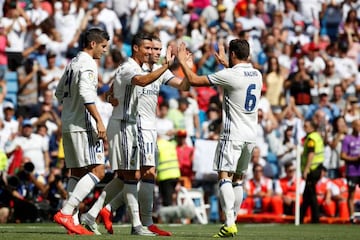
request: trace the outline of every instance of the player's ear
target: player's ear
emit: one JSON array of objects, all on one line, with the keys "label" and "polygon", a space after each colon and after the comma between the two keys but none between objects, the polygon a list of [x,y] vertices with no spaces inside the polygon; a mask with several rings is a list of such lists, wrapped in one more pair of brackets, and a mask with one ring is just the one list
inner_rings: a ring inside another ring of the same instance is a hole
[{"label": "player's ear", "polygon": [[96,42],[94,41],[92,41],[91,40],[90,45],[92,49],[95,48],[96,44]]},{"label": "player's ear", "polygon": [[136,53],[137,51],[138,53],[139,47],[138,45],[134,45],[133,48],[133,49]]}]

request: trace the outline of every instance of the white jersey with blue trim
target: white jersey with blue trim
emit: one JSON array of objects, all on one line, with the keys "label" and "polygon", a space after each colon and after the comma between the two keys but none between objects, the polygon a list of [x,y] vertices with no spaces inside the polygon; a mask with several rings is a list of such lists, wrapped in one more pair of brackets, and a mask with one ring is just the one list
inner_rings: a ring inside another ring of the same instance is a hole
[{"label": "white jersey with blue trim", "polygon": [[114,97],[118,100],[119,104],[113,108],[113,110],[111,118],[118,119],[133,123],[136,123],[137,109],[137,97],[134,91],[135,85],[132,85],[132,80],[134,76],[146,74],[136,61],[132,58],[128,58],[128,60],[124,63],[118,67],[113,85],[113,89]]},{"label": "white jersey with blue trim", "polygon": [[256,142],[256,128],[258,120],[258,106],[261,94],[262,84],[262,74],[250,64],[246,63],[241,63],[234,66],[209,75],[208,78],[211,84],[222,87],[224,91],[223,106],[222,125],[221,139],[228,140],[236,140],[250,142]]},{"label": "white jersey with blue trim", "polygon": [[62,131],[67,132],[86,131],[96,129],[95,121],[85,107],[86,104],[95,104],[97,97],[98,75],[98,67],[95,61],[87,52],[80,51],[77,56],[72,59],[70,63],[66,66],[65,71],[60,80],[55,94],[58,100],[63,104],[63,108],[61,116],[62,124]]},{"label": "white jersey with blue trim", "polygon": [[[144,87],[136,86],[135,90],[137,94],[138,100],[138,122],[140,128],[145,129],[156,129],[156,110],[160,88],[160,84],[167,84],[174,76],[170,70],[166,70],[158,79]],[[145,63],[143,66],[143,71],[147,73],[151,71]],[[158,64],[154,64],[152,71],[155,71],[162,66]]]}]

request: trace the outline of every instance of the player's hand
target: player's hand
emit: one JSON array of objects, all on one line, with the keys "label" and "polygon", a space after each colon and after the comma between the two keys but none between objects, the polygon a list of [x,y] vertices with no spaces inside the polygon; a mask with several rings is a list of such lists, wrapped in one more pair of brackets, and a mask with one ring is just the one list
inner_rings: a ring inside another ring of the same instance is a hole
[{"label": "player's hand", "polygon": [[108,97],[108,102],[114,107],[116,107],[119,103],[118,99],[111,96]]},{"label": "player's hand", "polygon": [[220,42],[219,40],[218,46],[219,50],[218,54],[217,52],[214,53],[215,55],[216,60],[221,64],[226,67],[230,66],[229,65],[227,60],[226,58],[225,49],[222,39]]},{"label": "player's hand", "polygon": [[187,59],[188,51],[187,51],[185,43],[182,42],[178,48],[177,57],[180,63],[181,62],[183,63],[187,61]]},{"label": "player's hand", "polygon": [[172,48],[170,45],[167,49],[166,56],[166,63],[167,63],[169,67],[174,63],[175,56],[173,55],[172,54],[173,49]]},{"label": "player's hand", "polygon": [[99,138],[100,138],[104,140],[107,140],[106,131],[106,129],[102,121],[98,121],[97,124],[98,139]]},{"label": "player's hand", "polygon": [[192,69],[194,65],[193,56],[192,58],[192,53],[189,51],[187,51],[187,58],[186,63],[188,67]]}]

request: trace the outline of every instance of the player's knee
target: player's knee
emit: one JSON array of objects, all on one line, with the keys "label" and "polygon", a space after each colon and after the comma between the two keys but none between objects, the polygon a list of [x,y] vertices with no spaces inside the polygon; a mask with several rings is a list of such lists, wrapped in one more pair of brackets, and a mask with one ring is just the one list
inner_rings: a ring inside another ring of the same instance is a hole
[{"label": "player's knee", "polygon": [[91,171],[100,181],[104,178],[105,174],[105,169],[104,165],[96,165],[98,166],[94,166],[91,170]]},{"label": "player's knee", "polygon": [[144,179],[152,180],[156,178],[156,174],[155,167],[151,166],[144,166],[146,167],[142,167],[141,172],[141,178]]}]

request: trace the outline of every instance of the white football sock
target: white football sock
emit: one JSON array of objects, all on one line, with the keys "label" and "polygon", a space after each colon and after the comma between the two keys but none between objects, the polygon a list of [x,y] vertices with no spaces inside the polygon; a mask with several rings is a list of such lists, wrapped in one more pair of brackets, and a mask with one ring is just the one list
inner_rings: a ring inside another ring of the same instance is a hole
[{"label": "white football sock", "polygon": [[140,216],[139,217],[139,212],[138,195],[137,182],[126,182],[124,183],[124,187],[123,189],[125,202],[126,202],[129,210],[130,218],[131,216],[132,226],[135,227],[141,225]]},{"label": "white football sock", "polygon": [[88,219],[91,220],[95,219],[94,220],[94,222],[97,217],[100,211],[103,207],[104,203],[107,193],[104,191],[103,191],[98,198],[91,208],[88,212],[88,216],[89,215],[92,217]]},{"label": "white football sock", "polygon": [[222,179],[219,181],[219,185],[220,197],[222,198],[223,202],[222,208],[224,212],[225,216],[225,224],[226,226],[230,226],[234,224],[235,223],[234,208],[235,196],[232,185],[232,181],[229,179]]},{"label": "white football sock", "polygon": [[76,185],[69,199],[65,204],[62,209],[62,213],[68,215],[72,215],[75,208],[77,208],[79,205],[88,194],[92,191],[94,187],[99,181],[99,179],[95,175],[91,173],[88,173],[82,177]]},{"label": "white football sock", "polygon": [[144,226],[149,226],[153,224],[152,214],[153,210],[153,203],[154,185],[154,181],[148,180],[141,180],[139,190],[138,197],[140,208],[140,212],[141,220]]},{"label": "white football sock", "polygon": [[242,181],[237,182],[233,183],[233,189],[235,196],[234,210],[235,216],[236,217],[239,212],[243,199],[243,185]]},{"label": "white football sock", "polygon": [[[66,204],[72,194],[73,191],[80,178],[79,178],[75,176],[70,176],[69,180],[67,184],[67,186],[68,198],[64,201],[63,206]],[[77,207],[73,215],[73,219],[74,225],[78,225],[80,223],[79,220],[79,211]]]}]

